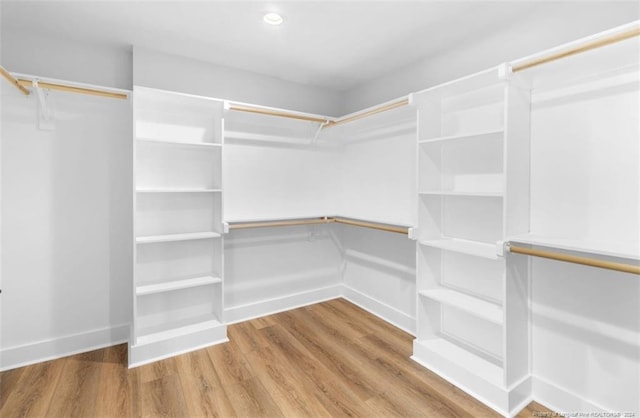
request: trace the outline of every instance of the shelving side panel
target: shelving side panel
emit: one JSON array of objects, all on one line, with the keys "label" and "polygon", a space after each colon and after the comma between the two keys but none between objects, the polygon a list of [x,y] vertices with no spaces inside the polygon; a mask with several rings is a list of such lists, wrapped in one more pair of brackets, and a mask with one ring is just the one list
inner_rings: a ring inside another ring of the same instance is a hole
[{"label": "shelving side panel", "polygon": [[521,83],[517,79],[508,86],[505,93],[507,105],[505,111],[506,126],[505,131],[504,157],[505,173],[504,179],[505,187],[504,211],[505,215],[503,230],[505,237],[513,235],[528,233],[530,229],[530,135],[531,93],[529,89],[516,86]]},{"label": "shelving side panel", "polygon": [[504,308],[504,354],[505,385],[509,387],[531,374],[530,354],[531,340],[530,299],[531,292],[530,273],[530,257],[508,253],[507,267],[504,296],[506,302]]},{"label": "shelving side panel", "polygon": [[[416,288],[417,292],[437,288],[439,285],[442,273],[440,260],[441,254],[439,249],[426,247],[416,244],[416,258],[417,262],[416,273]],[[432,306],[426,306],[418,292],[416,296],[417,316],[416,336],[418,340],[424,340],[434,338],[437,334],[440,315],[439,309]]]},{"label": "shelving side panel", "polygon": [[418,104],[417,116],[418,122],[418,141],[430,138],[435,138],[441,136],[442,128],[441,129],[442,120],[441,102],[438,97],[427,95],[417,96],[416,100]]}]

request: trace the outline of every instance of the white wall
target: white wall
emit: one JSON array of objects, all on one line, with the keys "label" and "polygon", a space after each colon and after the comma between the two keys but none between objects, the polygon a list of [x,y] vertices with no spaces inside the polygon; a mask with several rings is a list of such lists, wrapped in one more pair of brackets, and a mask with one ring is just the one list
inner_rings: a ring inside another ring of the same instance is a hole
[{"label": "white wall", "polygon": [[342,94],[336,91],[286,81],[273,77],[187,58],[163,54],[148,50],[135,48],[135,55],[131,46],[84,43],[50,37],[1,27],[0,38],[3,47],[0,59],[3,66],[13,72],[131,90],[135,80],[138,85],[201,95],[333,116],[340,116],[342,107]]},{"label": "white wall", "polygon": [[132,159],[130,102],[61,93],[50,93],[50,103],[55,111],[55,131],[38,130],[36,95],[25,97],[14,88],[4,88],[2,92],[1,130],[2,134],[2,279],[0,368],[8,367],[127,340],[131,311],[131,214],[132,203],[131,186]]},{"label": "white wall", "polygon": [[[558,91],[534,93],[531,123],[531,233],[559,239],[571,238],[583,243],[638,254],[640,236],[640,80],[636,68],[634,72],[607,77]],[[640,411],[640,281],[636,275],[539,259],[532,260],[533,351],[534,397],[561,411],[605,409],[611,411]],[[634,261],[612,259],[627,263]]]},{"label": "white wall", "polygon": [[2,48],[1,62],[4,67],[13,72],[85,83],[124,89],[132,89],[132,56],[130,47],[123,46],[103,45],[75,42],[51,37],[47,37],[27,32],[12,30],[2,27],[0,33]]},{"label": "white wall", "polygon": [[467,75],[568,42],[636,20],[640,18],[640,5],[636,2],[588,2],[570,1],[564,3],[561,10],[551,14],[545,11],[545,2],[539,2],[538,6],[539,10],[523,15],[518,21],[506,22],[502,27],[488,28],[482,33],[476,33],[465,45],[459,45],[454,49],[444,51],[434,56],[428,56],[406,67],[355,87],[345,92],[344,112],[351,112]]},{"label": "white wall", "polygon": [[217,65],[187,58],[174,56],[140,48],[134,48],[133,63],[133,82],[138,85],[223,99],[333,116],[340,113],[336,111],[341,108],[341,94],[326,88],[321,88],[284,81],[273,77]]},{"label": "white wall", "polygon": [[338,297],[341,291],[340,254],[336,246],[332,226],[322,225],[267,228],[240,230],[233,230],[225,238],[225,320],[235,322],[324,300]]}]

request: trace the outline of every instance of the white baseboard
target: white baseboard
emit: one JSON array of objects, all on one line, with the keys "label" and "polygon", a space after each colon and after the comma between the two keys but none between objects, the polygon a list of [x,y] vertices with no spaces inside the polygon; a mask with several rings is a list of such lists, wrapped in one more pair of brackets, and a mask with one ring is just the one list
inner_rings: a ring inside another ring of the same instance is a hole
[{"label": "white baseboard", "polygon": [[275,298],[264,300],[249,304],[229,308],[225,310],[225,321],[228,325],[293,309],[337,298],[341,296],[342,285],[337,284],[330,286],[311,290]]},{"label": "white baseboard", "polygon": [[115,326],[69,335],[57,338],[27,344],[19,346],[11,347],[0,350],[0,371],[12,369],[59,358],[103,348],[127,342],[129,337],[130,328],[129,324]]},{"label": "white baseboard", "polygon": [[416,319],[392,307],[344,284],[342,286],[342,295],[345,299],[378,317],[405,331],[410,334],[415,336]]},{"label": "white baseboard", "polygon": [[589,400],[577,394],[559,386],[543,378],[537,376],[533,376],[533,399],[537,402],[551,410],[560,413],[564,412],[568,413],[575,412],[601,412],[608,411],[608,409],[596,404]]}]

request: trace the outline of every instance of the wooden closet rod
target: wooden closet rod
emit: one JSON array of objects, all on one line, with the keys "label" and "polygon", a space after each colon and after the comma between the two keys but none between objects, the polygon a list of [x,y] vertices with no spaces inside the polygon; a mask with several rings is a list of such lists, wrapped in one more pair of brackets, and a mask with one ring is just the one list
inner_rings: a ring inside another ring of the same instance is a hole
[{"label": "wooden closet rod", "polygon": [[229,229],[243,229],[269,227],[294,226],[303,225],[318,224],[339,223],[391,232],[406,234],[408,234],[408,227],[403,227],[370,222],[337,217],[322,217],[323,218],[281,220],[275,221],[266,221],[244,222],[232,223],[229,225]]},{"label": "wooden closet rod", "polygon": [[242,229],[255,228],[272,227],[295,226],[301,225],[320,224],[324,224],[334,222],[333,218],[322,217],[324,218],[303,219],[272,221],[241,222],[229,224],[229,229]]},{"label": "wooden closet rod", "polygon": [[405,106],[409,104],[409,99],[407,98],[398,101],[382,105],[378,107],[352,115],[353,116],[344,117],[334,121],[330,121],[322,127],[327,128],[344,124],[380,113],[401,107]]},{"label": "wooden closet rod", "polygon": [[545,57],[537,58],[521,64],[516,65],[511,69],[514,73],[563,58],[581,53],[625,40],[636,36],[640,36],[640,28],[635,28],[630,30],[599,39],[559,52],[551,54]]},{"label": "wooden closet rod", "polygon": [[571,255],[549,251],[528,248],[511,245],[508,246],[510,252],[515,253],[532,256],[567,262],[595,267],[640,275],[640,266],[601,260],[578,256]]},{"label": "wooden closet rod", "polygon": [[[106,90],[73,86],[64,84],[39,81],[38,79],[38,86],[45,89],[55,90],[64,92],[84,94],[117,99],[127,99],[129,94]],[[17,79],[22,88],[32,87],[34,81],[26,79]]]},{"label": "wooden closet rod", "polygon": [[326,124],[331,122],[326,119],[318,117],[305,115],[283,111],[269,109],[258,107],[244,105],[234,104],[230,104],[228,109],[232,110],[273,116],[289,118],[320,123]]},{"label": "wooden closet rod", "polygon": [[408,228],[406,227],[397,226],[381,224],[365,221],[356,220],[337,217],[333,218],[335,222],[355,226],[363,227],[380,230],[391,232],[404,234],[408,234]]},{"label": "wooden closet rod", "polygon": [[1,75],[8,81],[25,95],[29,95],[30,91],[26,88],[20,84],[19,80],[17,79],[9,72],[3,67],[0,64],[0,75]]}]

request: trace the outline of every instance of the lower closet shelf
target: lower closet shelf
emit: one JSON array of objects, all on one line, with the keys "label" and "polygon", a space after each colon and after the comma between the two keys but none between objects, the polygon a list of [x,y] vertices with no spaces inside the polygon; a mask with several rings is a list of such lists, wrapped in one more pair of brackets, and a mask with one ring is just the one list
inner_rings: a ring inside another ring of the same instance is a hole
[{"label": "lower closet shelf", "polygon": [[154,283],[142,285],[138,285],[136,288],[136,295],[139,296],[147,295],[165,292],[202,286],[213,284],[221,283],[222,280],[218,277],[208,276],[204,276],[200,277],[186,278],[183,279],[159,283]]},{"label": "lower closet shelf", "polygon": [[139,330],[136,341],[137,345],[141,345],[148,344],[173,338],[216,328],[222,325],[213,315],[208,314],[202,316],[179,321],[175,321],[170,323],[146,327]]},{"label": "lower closet shelf", "polygon": [[478,317],[499,325],[503,325],[503,311],[501,307],[493,303],[450,289],[440,288],[421,291],[419,293],[421,296],[472,314]]},{"label": "lower closet shelf", "polygon": [[493,363],[464,349],[457,345],[442,338],[436,338],[422,341],[414,340],[414,354],[412,358],[418,362],[437,372],[442,374],[449,378],[453,377],[455,381],[460,381],[459,376],[449,376],[449,374],[467,373],[498,388],[503,386],[503,369]]}]

